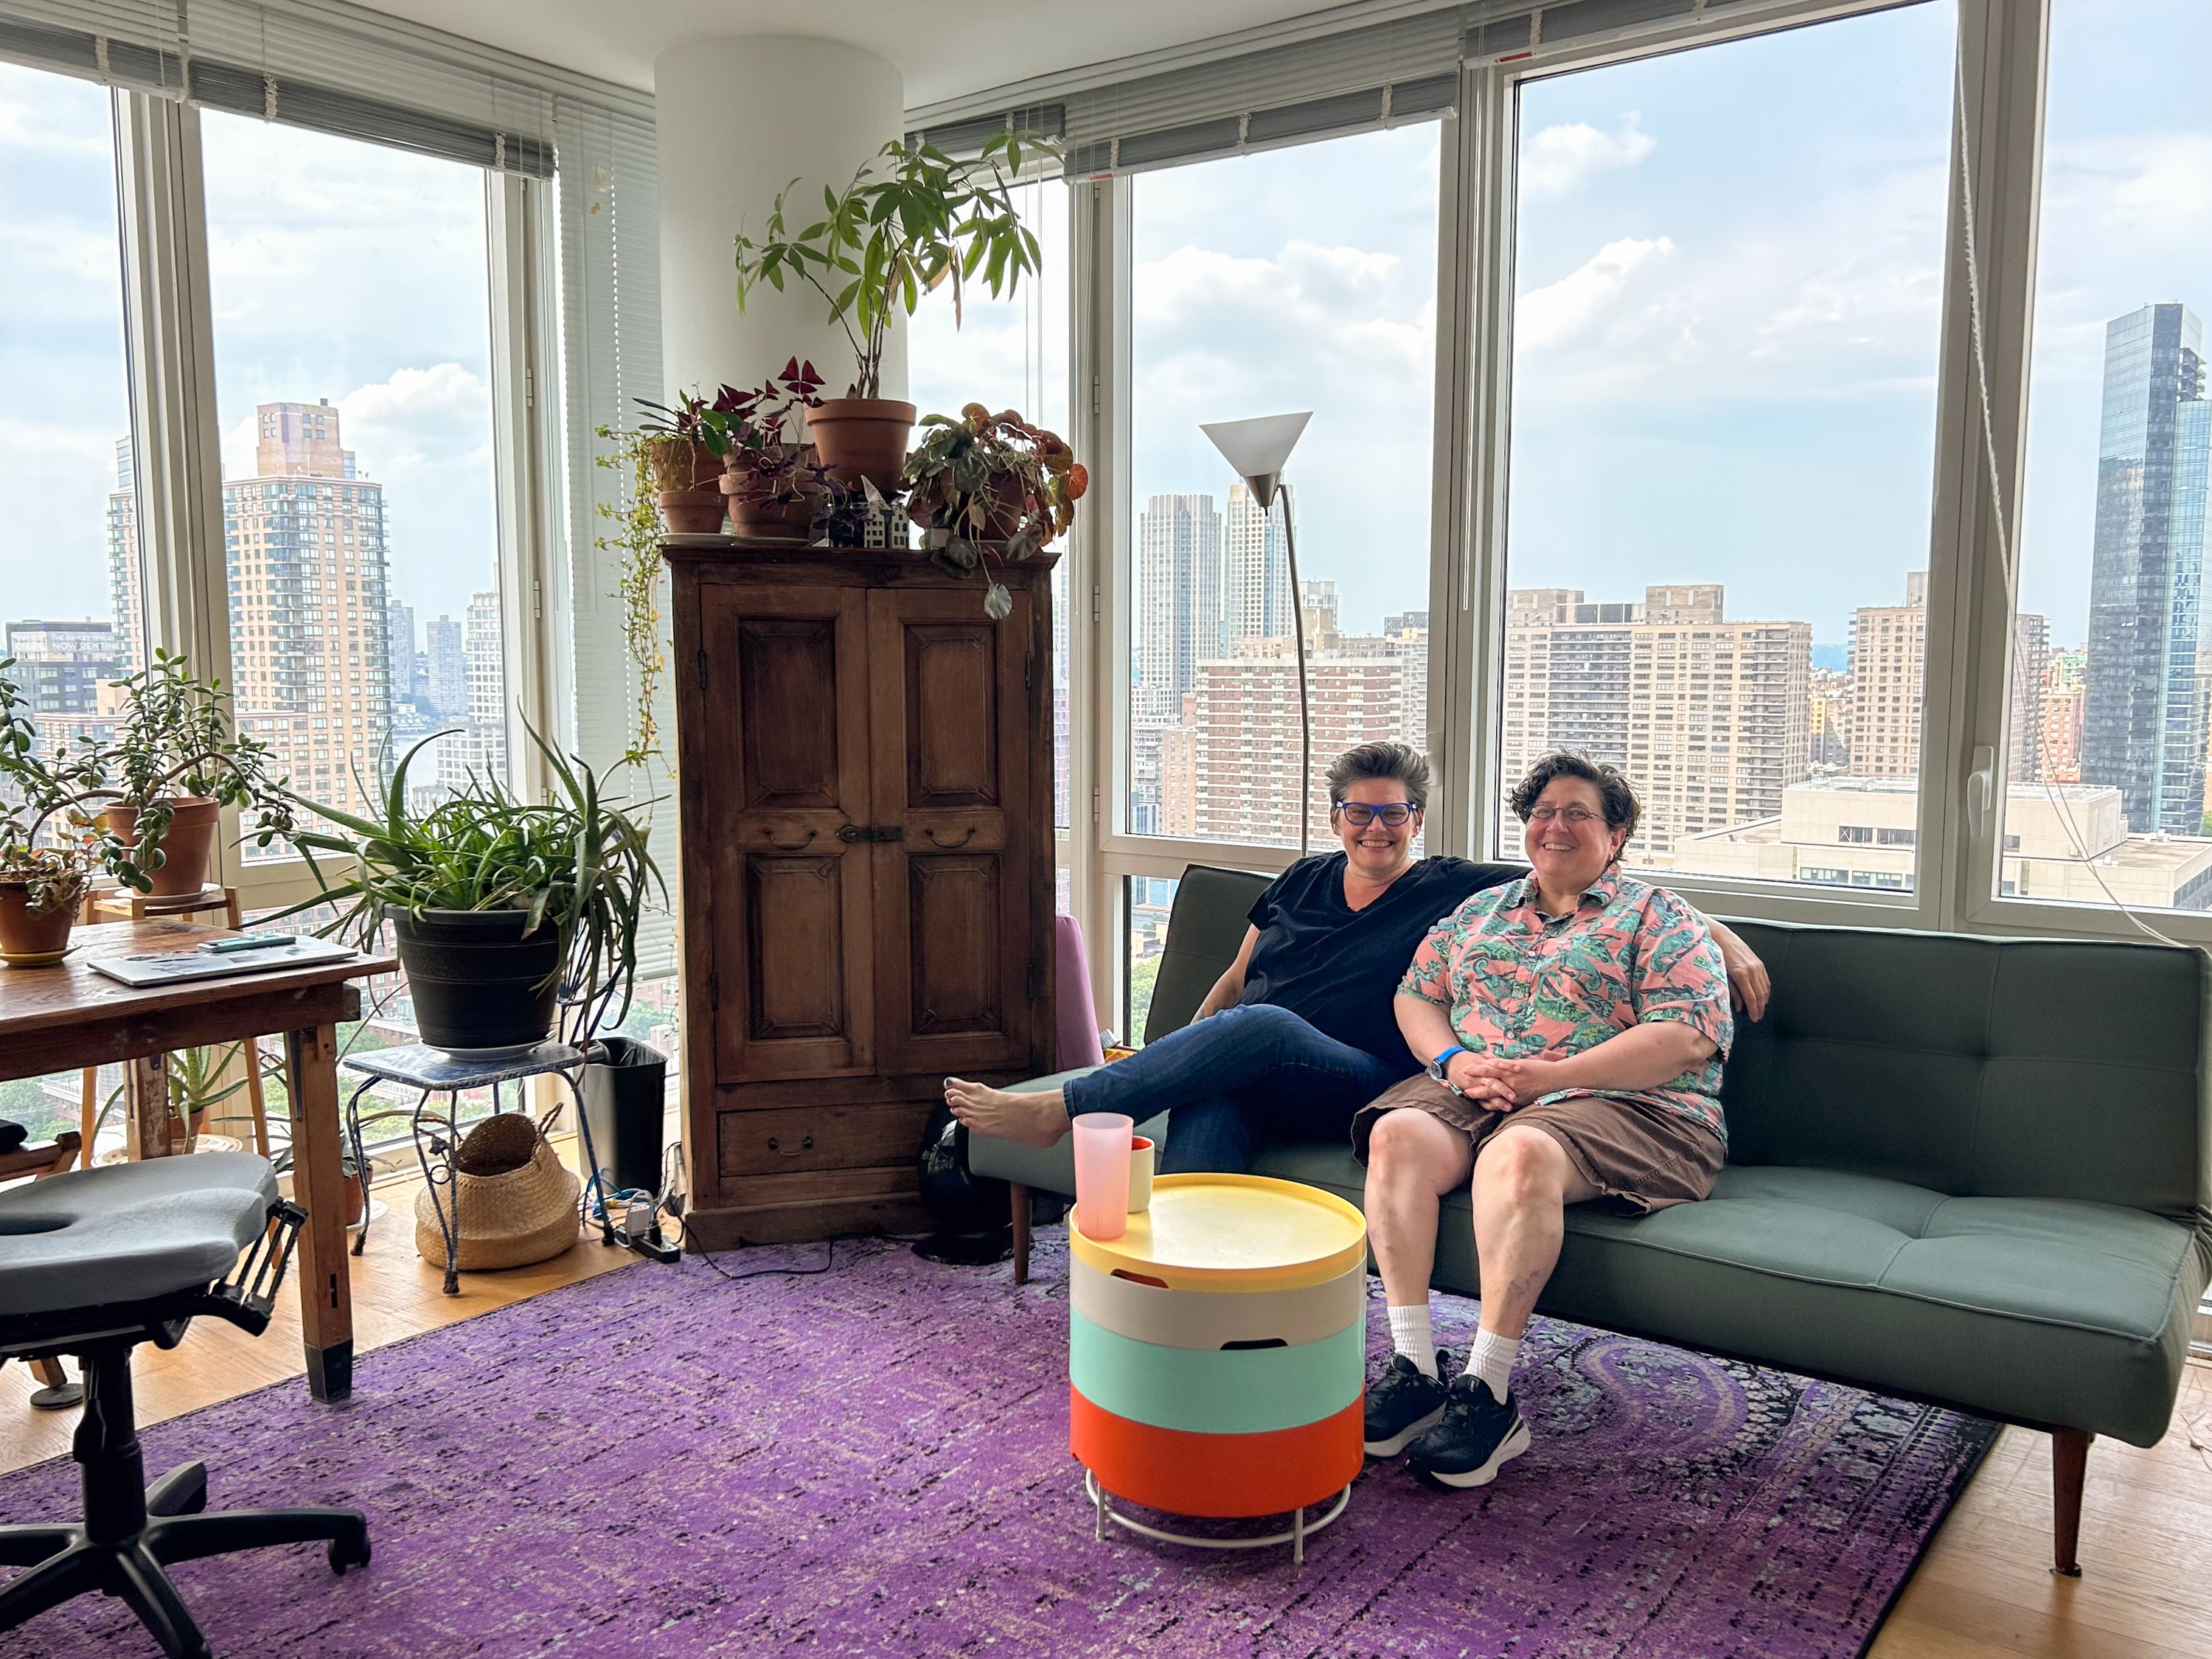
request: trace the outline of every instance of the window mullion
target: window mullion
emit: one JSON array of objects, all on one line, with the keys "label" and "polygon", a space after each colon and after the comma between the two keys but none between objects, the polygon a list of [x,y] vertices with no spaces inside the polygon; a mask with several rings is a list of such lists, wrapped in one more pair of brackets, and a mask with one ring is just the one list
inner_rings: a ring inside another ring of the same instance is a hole
[{"label": "window mullion", "polygon": [[[1964,128],[1973,205],[1973,267],[1978,278],[1982,351],[1977,358],[1964,216],[1957,183],[1960,164],[1954,132],[1931,570],[1930,614],[1920,794],[1923,883],[1939,904],[1929,924],[1952,929],[1988,925],[2001,853],[2014,594],[2006,570],[2008,552],[2017,569],[2034,293],[2047,0],[1960,0]],[[1987,798],[1975,774],[1989,764]]]}]

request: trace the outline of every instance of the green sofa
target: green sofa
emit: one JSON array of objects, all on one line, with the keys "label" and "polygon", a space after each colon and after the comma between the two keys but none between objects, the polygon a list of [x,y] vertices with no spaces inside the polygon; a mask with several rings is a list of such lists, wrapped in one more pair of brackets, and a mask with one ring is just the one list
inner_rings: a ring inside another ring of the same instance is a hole
[{"label": "green sofa", "polygon": [[[2212,963],[2201,951],[2152,945],[1998,939],[1732,921],[1771,967],[1775,994],[1765,1020],[1740,1028],[1723,1083],[1732,1156],[1710,1200],[1632,1218],[1577,1206],[1540,1310],[1558,1317],[1959,1408],[2054,1435],[2057,1569],[2075,1573],[2081,1489],[2089,1439],[2100,1433],[2148,1447],[2166,1431],[2212,1261],[2212,1093],[2208,1093],[2207,1003]],[[1152,1042],[1183,1024],[1238,948],[1259,876],[1194,866],[1180,884],[1145,1035]],[[1026,1276],[1028,1188],[1073,1193],[1068,1143],[1044,1152],[974,1136],[970,1169],[1014,1182],[1018,1278]],[[1256,1169],[1361,1200],[1364,1173],[1345,1146],[1307,1144],[1272,1148]],[[1434,1283],[1463,1295],[1480,1291],[1467,1196],[1447,1200]],[[1170,1133],[1164,1114],[1141,1132]]]}]

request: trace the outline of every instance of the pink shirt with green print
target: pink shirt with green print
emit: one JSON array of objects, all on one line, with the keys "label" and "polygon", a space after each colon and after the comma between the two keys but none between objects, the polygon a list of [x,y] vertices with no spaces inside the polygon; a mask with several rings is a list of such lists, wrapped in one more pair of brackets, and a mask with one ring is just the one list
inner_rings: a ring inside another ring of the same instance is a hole
[{"label": "pink shirt with green print", "polygon": [[1433,927],[1416,953],[1398,989],[1446,1010],[1457,1040],[1472,1051],[1506,1058],[1563,1059],[1583,1052],[1640,1023],[1669,1020],[1686,1023],[1717,1044],[1713,1056],[1661,1087],[1641,1091],[1566,1089],[1542,1097],[1547,1102],[1600,1093],[1691,1119],[1726,1139],[1718,1088],[1734,1030],[1723,958],[1702,916],[1670,893],[1613,870],[1584,893],[1576,915],[1553,919],[1539,911],[1534,876],[1478,892]]}]

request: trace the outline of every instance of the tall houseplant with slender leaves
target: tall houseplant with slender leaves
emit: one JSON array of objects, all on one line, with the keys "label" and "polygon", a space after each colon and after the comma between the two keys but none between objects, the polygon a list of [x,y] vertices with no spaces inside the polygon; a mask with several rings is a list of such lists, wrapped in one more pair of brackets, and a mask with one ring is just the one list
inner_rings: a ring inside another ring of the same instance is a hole
[{"label": "tall houseplant with slender leaves", "polygon": [[741,229],[734,240],[738,301],[741,310],[763,284],[781,293],[794,280],[815,289],[854,352],[855,376],[847,398],[828,400],[806,413],[823,465],[845,485],[857,489],[863,477],[887,493],[896,486],[915,406],[881,397],[882,365],[892,318],[915,312],[923,295],[948,288],[958,324],[968,283],[979,281],[994,298],[1007,297],[1041,268],[1041,246],[1015,208],[1011,189],[1027,165],[1060,157],[1058,148],[1035,135],[1008,131],[994,136],[974,159],[962,161],[923,141],[892,142],[859,169],[842,191],[823,185],[820,218],[801,224],[812,205],[796,179],[777,196],[759,239]]}]

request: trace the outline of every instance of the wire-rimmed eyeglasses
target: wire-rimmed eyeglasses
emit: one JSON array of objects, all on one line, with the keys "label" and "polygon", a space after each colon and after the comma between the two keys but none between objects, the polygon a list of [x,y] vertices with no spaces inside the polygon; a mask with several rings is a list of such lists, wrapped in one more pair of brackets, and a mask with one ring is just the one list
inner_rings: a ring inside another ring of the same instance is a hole
[{"label": "wire-rimmed eyeglasses", "polygon": [[1562,808],[1546,805],[1534,808],[1527,814],[1527,822],[1549,823],[1556,818],[1573,828],[1579,828],[1601,820],[1602,814],[1578,805]]},{"label": "wire-rimmed eyeglasses", "polygon": [[1417,803],[1407,801],[1376,804],[1341,801],[1333,804],[1333,815],[1340,815],[1346,823],[1355,828],[1366,828],[1378,817],[1385,825],[1394,828],[1403,826],[1419,808]]}]

